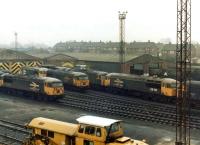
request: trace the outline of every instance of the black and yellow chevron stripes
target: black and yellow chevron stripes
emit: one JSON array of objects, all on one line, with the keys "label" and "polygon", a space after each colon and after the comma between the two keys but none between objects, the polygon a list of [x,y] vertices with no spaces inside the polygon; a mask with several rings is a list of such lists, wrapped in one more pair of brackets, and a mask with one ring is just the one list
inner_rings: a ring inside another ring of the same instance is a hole
[{"label": "black and yellow chevron stripes", "polygon": [[4,70],[8,70],[9,72],[10,67],[10,63],[8,62],[0,62],[0,69]]},{"label": "black and yellow chevron stripes", "polygon": [[30,67],[41,66],[42,64],[42,62],[40,61],[26,61],[22,62],[0,62],[0,69],[7,70],[14,74],[16,74],[20,72],[22,67],[28,66]]},{"label": "black and yellow chevron stripes", "polygon": [[37,66],[41,66],[42,64],[42,62],[40,61],[28,61],[30,62],[26,62],[26,66],[33,67]]},{"label": "black and yellow chevron stripes", "polygon": [[11,66],[11,71],[14,75],[15,74],[19,73],[22,67],[27,66],[22,62],[15,62],[17,63],[13,63]]}]

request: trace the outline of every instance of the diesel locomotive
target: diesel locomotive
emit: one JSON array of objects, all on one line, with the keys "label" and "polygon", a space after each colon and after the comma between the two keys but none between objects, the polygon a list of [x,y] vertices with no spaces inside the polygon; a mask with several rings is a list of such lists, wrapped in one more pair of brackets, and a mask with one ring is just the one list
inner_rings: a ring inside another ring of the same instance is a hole
[{"label": "diesel locomotive", "polygon": [[89,81],[88,77],[85,73],[72,71],[67,71],[66,69],[58,67],[54,68],[55,69],[49,68],[31,67],[24,67],[22,70],[22,74],[24,75],[28,75],[41,76],[41,75],[55,78],[60,79],[63,83],[66,89],[70,88],[71,89],[76,89],[82,91],[88,89],[89,85]]},{"label": "diesel locomotive", "polygon": [[63,81],[64,85],[65,85],[66,89],[70,87],[71,88],[77,89],[81,91],[85,91],[83,90],[88,89],[89,85],[89,81],[88,77],[85,73],[79,72],[69,71],[65,71],[58,69],[54,70],[52,69],[48,69],[47,74],[47,76],[57,78]]},{"label": "diesel locomotive", "polygon": [[58,99],[64,96],[64,90],[63,83],[59,80],[54,78],[48,77],[40,77],[21,75],[3,74],[2,74],[0,78],[0,89],[5,92],[14,94],[18,94],[18,93],[24,96],[30,97],[39,100],[46,100],[44,101],[50,100],[50,101]]},{"label": "diesel locomotive", "polygon": [[160,100],[164,101],[164,99],[166,99],[165,101],[173,99],[176,95],[176,80],[168,78],[163,78],[144,76],[132,75],[128,74],[116,73],[111,73],[107,75],[107,77],[109,84],[110,85],[106,84],[107,88],[107,90],[116,93],[125,93],[134,94],[134,96],[138,96],[141,98],[146,98],[154,100]]},{"label": "diesel locomotive", "polygon": [[128,137],[124,136],[124,131],[122,125],[122,121],[118,120],[105,118],[101,117],[91,116],[82,116],[77,119],[78,123],[79,124],[75,124],[44,118],[41,117],[35,118],[25,126],[28,128],[31,128],[33,132],[32,132],[31,136],[24,141],[24,145],[149,145],[143,141],[132,139]]},{"label": "diesel locomotive", "polygon": [[107,79],[107,75],[108,73],[103,71],[89,70],[85,73],[87,74],[90,81],[90,84],[91,88],[99,89],[103,89],[109,85],[109,80]]}]

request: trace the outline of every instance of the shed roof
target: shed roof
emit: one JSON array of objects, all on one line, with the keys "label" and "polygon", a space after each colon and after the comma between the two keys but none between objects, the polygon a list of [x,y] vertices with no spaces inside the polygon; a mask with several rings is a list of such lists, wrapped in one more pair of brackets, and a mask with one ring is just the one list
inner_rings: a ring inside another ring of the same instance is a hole
[{"label": "shed roof", "polygon": [[34,118],[28,125],[28,127],[34,128],[38,128],[52,131],[63,134],[71,136],[74,136],[78,128],[78,125],[77,124],[73,124],[64,122],[51,119],[44,118],[40,117],[36,118]]},{"label": "shed roof", "polygon": [[77,58],[64,54],[62,54],[58,53],[60,54],[55,54],[47,57],[44,59],[49,60],[73,60],[71,61],[76,60],[77,60]]},{"label": "shed roof", "polygon": [[29,55],[23,52],[11,50],[9,49],[3,49],[5,50],[1,50],[0,53],[0,60],[15,60],[17,59],[20,60],[18,59],[23,60],[39,60],[40,58]]},{"label": "shed roof", "polygon": [[97,126],[102,127],[109,126],[114,123],[116,122],[120,122],[122,121],[118,120],[106,118],[94,116],[83,116],[77,119],[76,120],[81,124],[85,124]]},{"label": "shed roof", "polygon": [[144,54],[140,56],[139,56],[128,61],[126,62],[128,63],[132,63],[137,64],[135,63],[139,64],[142,64],[152,62],[162,62],[162,59],[159,58],[151,55],[149,54]]}]

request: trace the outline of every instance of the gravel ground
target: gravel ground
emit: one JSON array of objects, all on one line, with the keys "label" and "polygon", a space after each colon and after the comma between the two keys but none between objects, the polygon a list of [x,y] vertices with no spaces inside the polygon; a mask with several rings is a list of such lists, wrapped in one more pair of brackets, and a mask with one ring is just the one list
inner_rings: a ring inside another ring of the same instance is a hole
[{"label": "gravel ground", "polygon": [[[45,117],[59,120],[69,122],[76,123],[75,119],[81,115],[85,114],[90,115],[94,115],[101,116],[102,115],[75,109],[76,108],[68,108],[61,106],[56,105],[51,103],[51,104],[43,102],[41,102],[30,100],[23,98],[15,97],[2,94],[0,94],[0,118],[23,124],[29,122],[32,118],[37,117]],[[142,122],[137,120],[124,120],[125,134],[125,135],[135,139],[144,139],[151,145],[173,145],[175,141],[175,127],[168,126],[155,124],[155,123],[146,122]],[[200,145],[200,130],[192,130],[192,141],[191,145]],[[103,116],[104,117],[114,118],[117,119],[122,119],[117,117],[109,116]]]}]

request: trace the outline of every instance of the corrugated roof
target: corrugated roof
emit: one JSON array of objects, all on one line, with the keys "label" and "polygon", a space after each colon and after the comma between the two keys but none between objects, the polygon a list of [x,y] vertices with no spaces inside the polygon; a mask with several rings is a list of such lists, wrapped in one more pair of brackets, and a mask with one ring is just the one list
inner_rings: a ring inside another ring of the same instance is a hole
[{"label": "corrugated roof", "polygon": [[18,59],[23,60],[39,60],[40,58],[32,56],[22,52],[18,51],[16,51],[8,49],[3,49],[5,50],[1,50],[0,53],[0,60],[15,60],[17,59],[20,60]]}]

